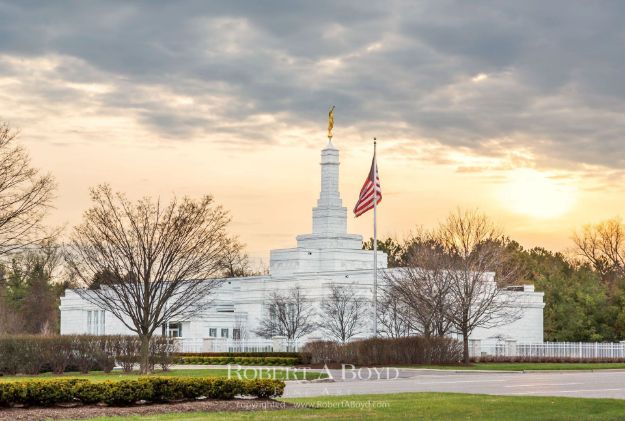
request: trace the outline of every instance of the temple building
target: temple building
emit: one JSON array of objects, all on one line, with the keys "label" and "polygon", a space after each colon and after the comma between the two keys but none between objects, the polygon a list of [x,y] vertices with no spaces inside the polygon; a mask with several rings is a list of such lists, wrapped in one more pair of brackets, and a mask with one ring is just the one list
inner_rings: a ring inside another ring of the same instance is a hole
[{"label": "temple building", "polygon": [[[259,339],[255,333],[262,318],[267,314],[269,297],[275,291],[286,291],[298,285],[307,298],[317,307],[328,294],[332,285],[349,285],[368,302],[372,302],[373,288],[373,251],[362,250],[362,235],[347,233],[347,210],[343,205],[339,190],[339,151],[330,140],[321,152],[321,190],[316,205],[312,210],[312,233],[296,236],[297,244],[294,248],[271,250],[269,275],[226,279],[213,294],[211,307],[207,311],[185,320],[172,320],[167,326],[163,326],[163,333],[183,338],[187,342],[196,344],[194,350],[221,350],[210,345],[214,343],[239,339],[253,341]],[[484,339],[501,338],[523,342],[543,342],[543,293],[534,291],[533,285],[518,286],[508,293],[519,295],[521,317],[508,324],[488,329],[476,329],[471,336],[472,339]],[[61,299],[61,334],[127,334],[131,333],[113,314],[98,308],[82,298],[74,290],[68,289]],[[387,270],[387,254],[378,250],[378,269],[382,272]],[[371,312],[367,312],[369,319],[359,337],[372,336]],[[325,337],[323,331],[319,330],[306,335],[302,340]],[[383,276],[377,277],[383,283]],[[490,283],[494,275],[490,274]]]}]

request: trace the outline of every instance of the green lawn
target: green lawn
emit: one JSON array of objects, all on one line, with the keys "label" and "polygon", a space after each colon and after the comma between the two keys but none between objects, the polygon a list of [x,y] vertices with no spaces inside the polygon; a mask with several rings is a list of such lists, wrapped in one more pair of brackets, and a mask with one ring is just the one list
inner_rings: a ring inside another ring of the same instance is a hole
[{"label": "green lawn", "polygon": [[512,397],[480,395],[431,393],[410,393],[408,394],[343,396],[310,398],[302,399],[284,399],[285,401],[302,404],[306,403],[318,407],[313,409],[295,409],[272,411],[213,413],[177,413],[147,417],[128,417],[96,418],[100,421],[111,420],[225,420],[229,421],[246,420],[351,420],[364,419],[387,420],[525,420],[622,420],[625,415],[625,400],[538,397]]},{"label": "green lawn", "polygon": [[448,366],[427,365],[421,366],[411,366],[411,368],[427,368],[434,369],[457,370],[498,370],[513,371],[536,370],[589,370],[612,369],[625,369],[625,363],[476,363],[469,366],[456,365]]},{"label": "green lawn", "polygon": [[[71,378],[85,378],[96,382],[110,380],[120,380],[135,379],[140,376],[136,373],[124,373],[120,371],[114,371],[110,373],[96,372],[92,372],[86,375],[74,372],[70,372],[60,376],[49,373],[44,373],[37,376],[0,376],[0,382],[36,379]],[[164,372],[160,371],[153,374],[154,376],[195,377],[228,377],[228,369],[182,369],[180,370],[172,370]],[[274,378],[274,368],[269,368],[259,369],[243,368],[240,370],[241,378],[254,378],[255,374],[260,378]],[[291,380],[304,379],[304,372],[285,371],[283,368],[275,368],[275,378],[282,380]],[[327,374],[306,372],[306,379],[309,380],[327,377]],[[236,371],[233,367],[232,373],[232,377],[237,378]]]}]

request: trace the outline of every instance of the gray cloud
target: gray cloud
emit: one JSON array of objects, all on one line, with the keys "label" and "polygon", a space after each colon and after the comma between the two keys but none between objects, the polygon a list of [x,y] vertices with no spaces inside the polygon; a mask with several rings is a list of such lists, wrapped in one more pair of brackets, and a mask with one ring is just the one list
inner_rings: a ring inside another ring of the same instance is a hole
[{"label": "gray cloud", "polygon": [[[272,136],[247,123],[259,114],[279,114],[284,124],[305,125],[321,120],[328,104],[337,105],[337,123],[392,138],[433,139],[443,145],[464,148],[487,156],[503,154],[510,148],[524,148],[538,155],[543,166],[590,164],[621,168],[625,159],[623,144],[625,97],[625,26],[625,4],[617,1],[497,2],[493,1],[365,2],[190,1],[186,2],[33,2],[0,0],[0,54],[15,57],[37,57],[55,55],[68,59],[55,69],[56,79],[76,83],[110,83],[116,89],[96,97],[103,110],[129,110],[145,126],[167,137],[180,138],[199,132],[218,140],[222,136],[236,134],[243,144],[271,143]],[[153,97],[153,87],[178,95],[193,98],[195,107],[179,107]],[[40,92],[52,101],[69,101],[76,92],[51,86]],[[0,72],[19,74],[19,69],[8,68],[0,61]],[[480,81],[471,81],[479,74],[485,74]]]}]

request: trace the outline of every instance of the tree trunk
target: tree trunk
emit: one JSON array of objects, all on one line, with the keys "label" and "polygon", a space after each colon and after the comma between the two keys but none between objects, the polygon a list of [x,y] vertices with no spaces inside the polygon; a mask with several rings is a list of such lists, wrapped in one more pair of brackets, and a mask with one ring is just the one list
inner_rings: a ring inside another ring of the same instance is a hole
[{"label": "tree trunk", "polygon": [[150,368],[150,348],[149,350],[151,336],[147,335],[140,335],[140,374],[149,374]]},{"label": "tree trunk", "polygon": [[463,330],[462,334],[463,336],[463,360],[465,365],[466,365],[470,364],[469,345],[469,337],[468,332],[467,332]]}]

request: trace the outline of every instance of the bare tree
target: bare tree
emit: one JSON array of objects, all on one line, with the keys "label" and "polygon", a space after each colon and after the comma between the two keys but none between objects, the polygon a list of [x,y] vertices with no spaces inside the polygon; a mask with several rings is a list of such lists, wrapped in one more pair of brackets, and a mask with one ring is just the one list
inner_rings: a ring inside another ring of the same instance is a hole
[{"label": "bare tree", "polygon": [[246,340],[249,338],[247,322],[247,317],[239,314],[235,316],[234,325],[233,329],[238,331],[238,338],[236,338],[233,332],[233,339]]},{"label": "bare tree", "polygon": [[391,293],[404,304],[403,310],[410,313],[406,317],[412,320],[412,329],[426,336],[436,335],[443,336],[450,332],[452,322],[448,316],[451,304],[449,294],[453,278],[449,272],[451,260],[448,254],[444,252],[443,246],[427,233],[421,233],[408,242],[413,246],[408,248],[405,258],[406,266],[386,271],[384,275],[386,282],[391,289]]},{"label": "bare tree", "polygon": [[248,256],[244,249],[246,247],[235,238],[232,238],[228,245],[224,250],[224,255],[222,259],[222,276],[227,278],[234,277],[242,277],[259,274],[252,270]]},{"label": "bare tree", "polygon": [[412,322],[410,318],[410,311],[401,299],[392,286],[386,284],[379,289],[381,293],[378,302],[378,312],[377,316],[379,332],[382,336],[396,338],[409,336],[412,331]]},{"label": "bare tree", "polygon": [[267,311],[260,321],[259,328],[253,332],[261,337],[270,338],[273,336],[285,336],[290,340],[297,339],[308,334],[313,332],[317,327],[315,320],[316,313],[312,303],[305,295],[299,286],[287,289],[284,293],[276,292],[271,293],[267,305]]},{"label": "bare tree", "polygon": [[502,237],[493,223],[484,215],[474,210],[463,211],[459,210],[448,216],[447,220],[438,227],[435,237],[442,247],[444,252],[449,258],[443,259],[449,278],[448,296],[451,302],[447,315],[453,326],[463,337],[463,355],[465,363],[469,363],[469,355],[468,338],[472,331],[479,327],[489,328],[509,323],[520,317],[520,302],[507,290],[499,287],[491,277],[497,275],[499,285],[505,285],[517,278],[517,271],[510,263],[511,257],[502,245]]},{"label": "bare tree", "polygon": [[[84,287],[76,291],[86,300],[116,316],[129,329],[137,333],[141,342],[141,373],[149,370],[149,343],[155,331],[164,323],[182,319],[205,309],[210,305],[209,296],[221,282],[213,278],[220,273],[224,249],[231,245],[226,230],[230,216],[219,206],[215,206],[212,197],[206,195],[197,201],[187,198],[180,200],[174,199],[165,206],[158,200],[145,198],[133,203],[120,193],[113,193],[109,186],[101,185],[91,190],[93,206],[85,212],[83,223],[74,229],[68,249],[67,261]],[[89,288],[95,280],[100,284],[94,288]],[[108,276],[95,276],[104,273]]]},{"label": "bare tree", "polygon": [[9,253],[18,249],[38,243],[54,234],[46,233],[43,224],[43,218],[50,207],[56,185],[52,175],[41,175],[38,170],[31,167],[30,159],[26,151],[20,146],[15,144],[17,132],[13,130],[5,123],[0,123],[0,255]]},{"label": "bare tree", "polygon": [[604,280],[611,281],[625,274],[625,226],[619,218],[613,218],[594,225],[585,225],[580,233],[574,233],[573,238],[578,254],[592,265],[597,272],[599,272]]},{"label": "bare tree", "polygon": [[321,301],[321,318],[324,322],[319,326],[327,335],[333,339],[344,343],[353,337],[363,332],[366,327],[367,313],[370,306],[368,300],[358,294],[352,285],[330,284],[330,294]]}]

